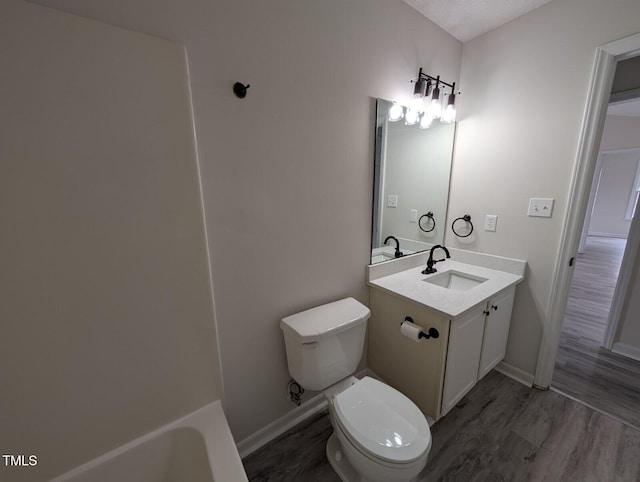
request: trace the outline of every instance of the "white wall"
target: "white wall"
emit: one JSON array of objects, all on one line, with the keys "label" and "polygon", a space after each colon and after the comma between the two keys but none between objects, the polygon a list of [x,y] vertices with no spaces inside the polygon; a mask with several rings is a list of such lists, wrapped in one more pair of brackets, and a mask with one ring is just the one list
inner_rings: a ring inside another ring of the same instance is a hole
[{"label": "white wall", "polygon": [[[279,319],[297,311],[350,295],[368,304],[368,291],[363,280],[370,256],[375,97],[407,101],[412,92],[409,80],[417,75],[418,67],[453,82],[459,78],[461,44],[400,0],[328,0],[320,2],[289,0],[136,0],[38,0],[43,4],[52,5],[117,25],[184,42],[188,51],[214,279],[214,288],[224,382],[224,404],[234,436],[238,442],[293,408],[285,395],[289,377]],[[245,100],[235,99],[230,88],[236,80],[251,84]]]},{"label": "white wall", "polygon": [[16,0],[3,0],[0,4],[0,63],[2,70],[0,130],[0,329],[0,454],[36,454],[38,461],[36,468],[0,468],[0,480],[45,480],[221,397],[220,372],[185,54],[178,44],[115,28]]},{"label": "white wall", "polygon": [[[596,47],[640,31],[640,3],[627,0],[555,0],[466,44],[463,48],[461,83],[463,90],[452,177],[449,216],[459,216],[468,211],[476,222],[477,232],[467,245],[448,233],[447,245],[528,260],[529,268],[525,283],[518,287],[506,361],[529,374],[534,374],[540,342],[546,325],[551,284],[558,253],[561,231],[565,218],[571,178],[576,158],[577,144]],[[526,217],[529,197],[551,197],[557,201],[552,219]],[[485,214],[498,214],[498,230],[494,233],[482,230]]]},{"label": "white wall", "polygon": [[640,148],[640,117],[630,117],[609,115],[606,119],[600,149],[602,151],[622,149]]},{"label": "white wall", "polygon": [[598,179],[598,187],[588,231],[590,235],[609,236],[626,238],[632,221],[625,219],[631,191],[634,186],[636,172],[640,158],[640,151],[624,152],[602,153],[600,172],[596,172]]}]

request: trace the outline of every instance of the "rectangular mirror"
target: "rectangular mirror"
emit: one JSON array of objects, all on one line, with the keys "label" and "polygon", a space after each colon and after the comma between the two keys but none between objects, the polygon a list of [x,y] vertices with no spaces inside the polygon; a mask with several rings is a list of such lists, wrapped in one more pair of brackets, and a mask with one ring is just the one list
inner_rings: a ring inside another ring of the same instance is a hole
[{"label": "rectangular mirror", "polygon": [[403,119],[393,122],[389,121],[389,109],[394,103],[381,99],[377,99],[376,129],[374,158],[374,196],[371,253],[371,264],[396,259],[396,239],[398,240],[400,251],[405,255],[429,249],[433,244],[442,244],[444,238],[455,127],[455,123],[444,124],[435,119],[428,129],[422,129],[417,125],[406,125]]}]

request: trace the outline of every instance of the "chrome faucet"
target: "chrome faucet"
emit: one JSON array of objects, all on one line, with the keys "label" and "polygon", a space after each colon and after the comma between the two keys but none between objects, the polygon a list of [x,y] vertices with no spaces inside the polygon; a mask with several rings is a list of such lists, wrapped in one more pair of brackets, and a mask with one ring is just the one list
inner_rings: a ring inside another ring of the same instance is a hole
[{"label": "chrome faucet", "polygon": [[426,269],[421,272],[423,274],[429,274],[437,272],[437,269],[433,267],[437,262],[441,262],[445,260],[445,258],[438,260],[434,260],[433,257],[434,251],[439,248],[445,251],[446,258],[450,258],[450,254],[447,248],[441,245],[436,245],[431,248],[428,260]]},{"label": "chrome faucet", "polygon": [[384,243],[386,246],[390,239],[394,241],[395,241],[396,245],[395,252],[394,254],[395,258],[399,258],[403,256],[403,254],[400,250],[400,246],[399,242],[397,238],[393,236],[389,236],[385,239]]}]

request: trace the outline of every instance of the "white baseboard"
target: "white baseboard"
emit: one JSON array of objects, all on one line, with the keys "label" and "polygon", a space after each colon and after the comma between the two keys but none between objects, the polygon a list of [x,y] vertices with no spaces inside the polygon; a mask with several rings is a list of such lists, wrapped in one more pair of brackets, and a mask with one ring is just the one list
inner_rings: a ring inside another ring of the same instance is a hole
[{"label": "white baseboard", "polygon": [[236,444],[241,460],[300,423],[327,409],[328,404],[321,392],[302,404]]},{"label": "white baseboard", "polygon": [[501,361],[494,369],[506,376],[513,379],[526,386],[531,387],[533,386],[534,379],[534,375],[531,374],[504,361]]},{"label": "white baseboard", "polygon": [[613,344],[611,351],[618,354],[640,361],[640,348],[629,345],[622,343],[617,342]]},{"label": "white baseboard", "polygon": [[[322,392],[313,397],[279,418],[237,443],[237,449],[242,459],[246,457],[262,447],[293,427],[323,411],[328,409],[328,404]],[[376,377],[367,368],[353,375],[358,378],[366,376],[371,376]]]},{"label": "white baseboard", "polygon": [[612,233],[591,232],[590,232],[586,235],[590,236],[599,237],[619,238],[623,239],[627,239],[628,236],[626,234]]}]

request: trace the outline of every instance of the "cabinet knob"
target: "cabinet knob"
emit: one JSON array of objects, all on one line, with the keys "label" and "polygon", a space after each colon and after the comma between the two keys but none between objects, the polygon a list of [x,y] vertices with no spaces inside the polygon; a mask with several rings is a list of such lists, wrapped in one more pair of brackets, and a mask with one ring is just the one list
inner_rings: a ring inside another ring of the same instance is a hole
[{"label": "cabinet knob", "polygon": [[498,310],[498,306],[496,305],[491,305],[491,307],[492,309],[497,311]]},{"label": "cabinet knob", "polygon": [[491,313],[492,312],[488,311],[484,310],[483,313],[485,316],[489,316]]}]

